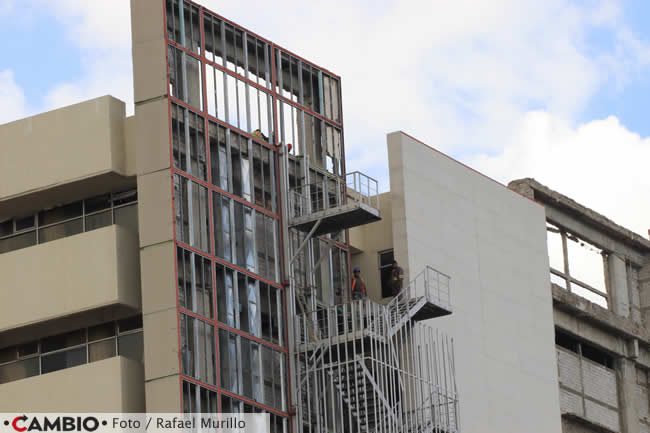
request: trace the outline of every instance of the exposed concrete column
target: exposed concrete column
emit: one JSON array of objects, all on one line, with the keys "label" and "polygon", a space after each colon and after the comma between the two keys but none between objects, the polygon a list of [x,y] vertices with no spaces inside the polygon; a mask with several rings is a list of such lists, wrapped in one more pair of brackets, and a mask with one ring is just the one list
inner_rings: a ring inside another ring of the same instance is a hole
[{"label": "exposed concrete column", "polygon": [[607,269],[609,277],[609,283],[610,293],[612,300],[612,309],[615,313],[624,317],[628,317],[630,312],[627,272],[625,260],[614,254],[609,254],[607,257]]},{"label": "exposed concrete column", "polygon": [[642,320],[645,328],[650,330],[650,262],[640,268],[638,275],[638,286],[640,306]]},{"label": "exposed concrete column", "polygon": [[640,433],[639,417],[636,399],[637,392],[636,387],[636,369],[634,360],[624,358],[619,358],[616,363],[616,369],[620,417],[622,432],[627,433]]}]

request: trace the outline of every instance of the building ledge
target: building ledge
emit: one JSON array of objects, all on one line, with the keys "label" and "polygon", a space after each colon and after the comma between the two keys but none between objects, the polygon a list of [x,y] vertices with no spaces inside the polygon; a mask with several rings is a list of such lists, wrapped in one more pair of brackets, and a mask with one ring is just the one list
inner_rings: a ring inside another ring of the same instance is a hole
[{"label": "building ledge", "polygon": [[617,335],[627,339],[637,339],[643,341],[646,345],[650,344],[650,333],[640,324],[635,323],[630,319],[620,316],[578,295],[569,292],[565,289],[555,284],[551,284],[552,296],[554,307],[572,314],[572,315],[588,322],[599,328],[604,329]]},{"label": "building ledge", "polygon": [[572,199],[545,186],[534,179],[530,178],[523,178],[525,179],[513,180],[508,185],[509,188],[545,205],[547,204],[564,210],[573,215],[577,216],[583,222],[607,233],[614,238],[620,240],[624,243],[645,253],[650,252],[650,241],[626,228],[619,225],[608,218],[578,203]]},{"label": "building ledge", "polygon": [[616,431],[612,430],[605,426],[601,424],[592,421],[574,413],[566,412],[561,415],[562,419],[570,422],[575,424],[579,424],[589,428],[589,431],[596,433],[617,433]]}]

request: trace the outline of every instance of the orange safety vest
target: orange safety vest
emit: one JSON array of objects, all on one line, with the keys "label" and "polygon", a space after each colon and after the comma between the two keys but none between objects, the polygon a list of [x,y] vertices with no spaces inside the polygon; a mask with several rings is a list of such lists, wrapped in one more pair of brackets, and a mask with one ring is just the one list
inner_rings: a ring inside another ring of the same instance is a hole
[{"label": "orange safety vest", "polygon": [[[362,284],[361,291],[365,294],[366,294],[366,290],[365,283],[364,279],[361,277],[358,278],[360,279]],[[356,283],[357,279],[353,277],[352,284],[352,292],[356,291],[355,290]]]}]

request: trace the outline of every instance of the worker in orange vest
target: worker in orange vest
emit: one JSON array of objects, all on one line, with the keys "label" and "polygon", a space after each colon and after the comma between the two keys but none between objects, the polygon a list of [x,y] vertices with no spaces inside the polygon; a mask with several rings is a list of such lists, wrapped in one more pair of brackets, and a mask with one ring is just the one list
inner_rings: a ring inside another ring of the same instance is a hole
[{"label": "worker in orange vest", "polygon": [[351,284],[352,290],[352,299],[355,300],[359,299],[363,299],[367,296],[366,289],[365,281],[363,279],[360,275],[360,268],[354,268],[353,273],[352,286]]}]

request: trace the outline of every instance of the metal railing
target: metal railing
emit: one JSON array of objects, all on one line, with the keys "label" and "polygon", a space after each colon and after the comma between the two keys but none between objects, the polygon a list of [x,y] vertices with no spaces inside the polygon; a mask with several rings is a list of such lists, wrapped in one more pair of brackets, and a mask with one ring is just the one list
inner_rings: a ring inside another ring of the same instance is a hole
[{"label": "metal railing", "polygon": [[411,308],[412,303],[423,297],[428,301],[443,308],[451,310],[451,302],[450,283],[451,277],[427,265],[420,273],[386,305],[390,314],[390,326],[394,326],[397,322],[403,318],[407,310]]},{"label": "metal railing", "polygon": [[[299,375],[298,385],[299,399],[297,412],[305,431],[316,433],[357,431],[394,433],[437,432],[454,433],[459,431],[459,402],[455,380],[455,363],[452,339],[420,322],[407,322],[392,339],[359,338],[353,345],[335,338],[345,334],[363,336],[377,332],[381,327],[373,328],[374,323],[386,324],[381,310],[387,307],[367,300],[358,300],[349,304],[317,310],[312,314],[322,314],[319,323],[323,339],[318,346],[322,355],[316,361],[308,352],[298,355]],[[308,342],[308,334],[305,328],[302,333],[303,343]]]},{"label": "metal railing", "polygon": [[359,203],[377,209],[379,208],[378,181],[362,173],[356,171],[346,175],[345,184],[342,178],[336,177],[325,177],[319,181],[299,186],[291,189],[289,195],[289,209],[291,213],[291,218],[296,218],[328,209],[332,209],[351,202]]},{"label": "metal railing", "polygon": [[346,181],[348,198],[376,209],[379,209],[379,202],[378,181],[358,171],[357,171],[346,174]]}]

